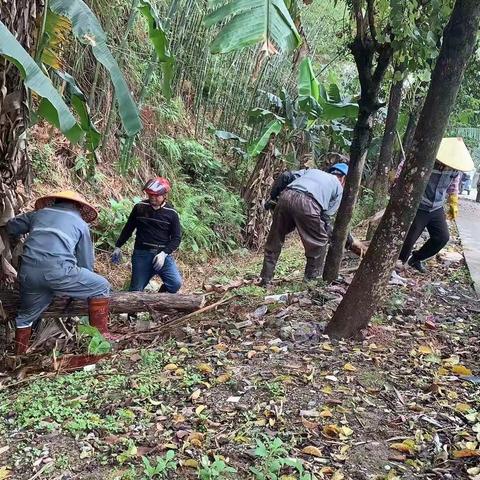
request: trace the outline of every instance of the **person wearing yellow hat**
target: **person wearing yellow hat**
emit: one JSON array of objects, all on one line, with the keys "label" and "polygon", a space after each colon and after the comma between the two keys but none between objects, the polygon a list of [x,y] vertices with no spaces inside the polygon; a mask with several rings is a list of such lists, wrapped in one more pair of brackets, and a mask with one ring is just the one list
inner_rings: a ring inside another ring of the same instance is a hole
[{"label": "person wearing yellow hat", "polygon": [[[419,208],[407,235],[399,256],[399,260],[422,273],[427,272],[423,262],[437,254],[449,241],[449,231],[444,206],[448,199],[448,216],[451,220],[456,218],[458,211],[458,187],[461,176],[460,172],[469,171],[474,168],[473,160],[461,137],[455,138],[444,138],[441,143],[433,170],[422,198]],[[419,250],[412,251],[417,240],[426,228],[430,237]]]},{"label": "person wearing yellow hat", "polygon": [[39,198],[35,204],[35,211],[16,216],[7,223],[7,231],[12,238],[28,234],[23,250],[18,276],[20,287],[20,303],[16,318],[16,355],[26,353],[33,326],[47,308],[55,296],[60,296],[81,299],[88,299],[90,324],[95,327],[104,335],[109,336],[108,325],[110,284],[106,279],[93,271],[94,263],[94,252],[88,224],[96,220],[97,212],[81,195],[73,191],[62,191]]}]

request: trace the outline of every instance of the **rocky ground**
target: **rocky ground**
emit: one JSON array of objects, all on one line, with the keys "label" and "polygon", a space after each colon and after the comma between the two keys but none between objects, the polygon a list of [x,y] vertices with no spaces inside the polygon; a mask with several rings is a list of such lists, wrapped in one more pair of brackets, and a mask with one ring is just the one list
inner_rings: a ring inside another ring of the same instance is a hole
[{"label": "rocky ground", "polygon": [[[390,287],[390,297],[359,341],[332,342],[322,334],[323,327],[348,286],[356,260],[347,258],[342,281],[332,285],[318,284],[306,285],[300,282],[303,257],[300,244],[293,242],[282,257],[276,286],[271,292],[249,284],[207,296],[209,304],[224,299],[217,309],[193,318],[164,337],[147,331],[123,340],[115,352],[88,370],[67,374],[52,372],[0,377],[0,478],[65,480],[114,479],[322,479],[480,479],[480,400],[479,341],[480,304],[471,288],[468,270],[451,255],[430,261],[430,273],[423,276],[407,270]],[[196,278],[209,285],[241,285],[239,279],[252,278],[259,269],[260,257],[240,256],[202,267]],[[117,328],[126,329],[125,319]]]}]

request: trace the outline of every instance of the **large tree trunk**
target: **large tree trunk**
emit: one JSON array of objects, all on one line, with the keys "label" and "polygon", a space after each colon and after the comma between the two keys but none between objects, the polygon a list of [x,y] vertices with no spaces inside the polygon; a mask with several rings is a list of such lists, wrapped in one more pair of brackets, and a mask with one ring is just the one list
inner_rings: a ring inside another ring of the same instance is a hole
[{"label": "large tree trunk", "polygon": [[[30,181],[30,168],[26,145],[26,131],[28,124],[27,94],[19,72],[16,66],[2,57],[0,61],[0,263],[0,285],[11,284],[15,273],[11,265],[12,261],[12,253],[4,227],[7,221],[17,213],[23,201],[17,191],[17,184],[22,181],[28,189]],[[41,14],[44,4],[43,0],[10,0],[0,2],[0,19],[28,52],[33,53],[36,27],[36,20]]]},{"label": "large tree trunk", "polygon": [[[361,88],[361,95],[359,103],[359,111],[350,151],[349,173],[348,173],[341,203],[337,214],[330,247],[327,255],[323,278],[327,281],[333,281],[337,279],[343,254],[343,249],[346,242],[350,223],[358,196],[366,155],[370,140],[374,114],[382,106],[378,100],[380,86],[391,60],[392,52],[390,45],[377,46],[375,41],[357,34],[357,37],[351,46],[352,51],[358,70]],[[378,54],[377,64],[374,68],[374,58]]]},{"label": "large tree trunk", "polygon": [[[389,186],[389,175],[392,164],[392,159],[394,147],[396,127],[401,106],[403,86],[403,80],[393,82],[390,92],[387,116],[385,126],[380,152],[375,174],[373,186],[373,205],[372,214],[384,208],[387,202]],[[371,239],[374,232],[374,228],[370,227],[367,233],[367,239]]]},{"label": "large tree trunk", "polygon": [[[205,302],[205,298],[203,295],[183,294],[153,293],[141,292],[114,292],[110,298],[110,311],[115,314],[126,313],[132,313],[154,311],[169,311],[173,310],[190,312],[201,308]],[[42,315],[42,318],[55,318],[69,316],[80,316],[88,314],[88,306],[86,300],[75,300],[70,303],[68,299],[64,298],[56,298],[54,301]],[[0,301],[3,309],[9,318],[13,318],[17,309],[19,301],[18,292],[10,291],[0,293]]]},{"label": "large tree trunk", "polygon": [[476,200],[477,203],[480,203],[480,176],[479,174],[478,180],[476,186],[477,191]]},{"label": "large tree trunk", "polygon": [[408,156],[405,167],[392,194],[391,199],[366,255],[355,276],[352,283],[325,331],[332,337],[351,337],[367,326],[368,322],[379,306],[385,295],[387,284],[406,235],[415,215],[432,170],[436,155],[458,92],[466,65],[473,52],[480,19],[480,2],[476,0],[457,0],[449,22],[444,31],[443,44],[433,74],[426,100],[417,127],[411,151]]}]

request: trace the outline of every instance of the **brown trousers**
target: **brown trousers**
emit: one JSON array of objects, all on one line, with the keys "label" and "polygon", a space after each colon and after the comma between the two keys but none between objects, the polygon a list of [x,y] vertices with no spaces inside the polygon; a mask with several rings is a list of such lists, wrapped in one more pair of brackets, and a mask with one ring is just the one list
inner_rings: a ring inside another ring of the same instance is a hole
[{"label": "brown trousers", "polygon": [[325,225],[321,217],[322,210],[319,204],[309,195],[299,191],[286,189],[281,195],[274,211],[272,225],[265,246],[265,254],[264,263],[261,275],[262,279],[269,280],[273,277],[276,264],[287,235],[297,228],[299,234],[304,247],[307,260],[305,275],[307,279],[316,278],[319,274],[319,270],[325,254],[325,247],[328,241],[328,235],[325,229]]}]

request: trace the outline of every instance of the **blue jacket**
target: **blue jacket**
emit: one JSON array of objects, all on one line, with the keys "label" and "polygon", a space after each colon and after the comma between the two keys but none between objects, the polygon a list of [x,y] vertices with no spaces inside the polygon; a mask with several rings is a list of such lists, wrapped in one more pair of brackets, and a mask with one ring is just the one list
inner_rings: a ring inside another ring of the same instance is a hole
[{"label": "blue jacket", "polygon": [[22,257],[22,265],[33,265],[37,266],[68,263],[93,271],[94,263],[94,252],[88,224],[82,219],[79,211],[71,203],[60,203],[50,207],[19,215],[9,221],[6,226],[8,234],[15,237],[29,233],[24,246]]}]

